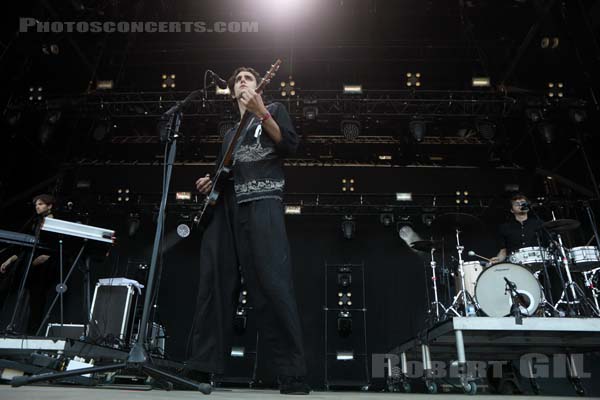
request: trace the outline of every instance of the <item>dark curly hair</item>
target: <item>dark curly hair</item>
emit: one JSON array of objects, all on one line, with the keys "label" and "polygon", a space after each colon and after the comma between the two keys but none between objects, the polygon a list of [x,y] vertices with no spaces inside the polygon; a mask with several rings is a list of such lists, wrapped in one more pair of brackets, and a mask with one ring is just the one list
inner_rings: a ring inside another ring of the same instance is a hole
[{"label": "dark curly hair", "polygon": [[35,205],[38,200],[41,200],[44,204],[53,206],[57,203],[55,197],[49,194],[41,194],[36,196],[35,196],[32,201],[34,205]]},{"label": "dark curly hair", "polygon": [[254,69],[250,67],[245,67],[244,66],[236,68],[230,77],[227,81],[227,85],[230,91],[231,96],[232,96],[234,101],[237,101],[234,96],[235,96],[234,88],[235,86],[235,80],[237,75],[241,72],[245,71],[250,72],[255,78],[257,83],[257,87],[260,83],[261,79],[261,77],[258,72]]}]

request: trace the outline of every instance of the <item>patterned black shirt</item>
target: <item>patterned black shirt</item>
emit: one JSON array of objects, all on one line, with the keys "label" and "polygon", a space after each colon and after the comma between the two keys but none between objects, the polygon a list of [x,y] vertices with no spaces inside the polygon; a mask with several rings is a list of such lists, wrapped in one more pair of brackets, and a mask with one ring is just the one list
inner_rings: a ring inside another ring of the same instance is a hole
[{"label": "patterned black shirt", "polygon": [[[238,204],[268,198],[282,199],[285,182],[283,170],[283,159],[287,156],[295,153],[297,149],[299,140],[289,115],[284,105],[280,103],[272,103],[265,106],[279,127],[282,137],[281,141],[275,144],[266,131],[263,130],[259,119],[254,116],[250,119],[246,129],[242,134],[234,155],[233,176],[235,193]],[[226,133],[217,164],[220,165],[221,155],[225,153],[230,142],[237,129],[237,125]]]}]

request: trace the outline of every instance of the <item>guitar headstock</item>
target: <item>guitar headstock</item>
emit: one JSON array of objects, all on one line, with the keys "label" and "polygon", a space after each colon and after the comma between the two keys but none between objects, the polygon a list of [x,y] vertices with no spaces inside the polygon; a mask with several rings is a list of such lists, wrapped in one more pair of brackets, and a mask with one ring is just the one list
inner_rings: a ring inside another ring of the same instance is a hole
[{"label": "guitar headstock", "polygon": [[279,69],[282,62],[281,59],[277,59],[276,61],[266,73],[263,77],[259,86],[257,87],[256,92],[262,92],[265,86],[270,83],[270,82],[275,75],[278,70]]}]

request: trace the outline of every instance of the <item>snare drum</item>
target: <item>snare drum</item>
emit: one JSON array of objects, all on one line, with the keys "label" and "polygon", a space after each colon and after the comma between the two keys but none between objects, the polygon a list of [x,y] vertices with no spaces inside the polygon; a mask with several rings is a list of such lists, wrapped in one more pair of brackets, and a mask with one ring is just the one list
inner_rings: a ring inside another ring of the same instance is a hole
[{"label": "snare drum", "polygon": [[508,260],[512,263],[522,265],[527,267],[534,271],[542,269],[545,260],[550,260],[550,256],[547,249],[542,247],[535,246],[533,247],[527,247],[519,249],[509,256]]},{"label": "snare drum", "polygon": [[[463,263],[463,268],[465,275],[465,279],[466,291],[473,296],[475,292],[475,287],[477,280],[483,269],[479,261],[472,261]],[[456,286],[459,290],[463,290],[460,274],[458,272],[455,278]]]},{"label": "snare drum", "polygon": [[600,255],[597,247],[593,246],[584,246],[580,247],[571,248],[568,253],[569,258],[572,263],[572,270],[577,271],[586,271],[600,265]]}]

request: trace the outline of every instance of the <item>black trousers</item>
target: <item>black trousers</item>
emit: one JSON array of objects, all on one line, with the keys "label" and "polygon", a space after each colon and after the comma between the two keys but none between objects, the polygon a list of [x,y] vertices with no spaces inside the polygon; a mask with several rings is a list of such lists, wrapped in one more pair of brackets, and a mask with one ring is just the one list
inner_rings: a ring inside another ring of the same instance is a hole
[{"label": "black trousers", "polygon": [[231,186],[225,191],[223,201],[218,205],[213,218],[204,235],[201,248],[200,278],[196,313],[191,336],[191,351],[188,363],[191,367],[208,372],[223,373],[226,361],[230,353],[234,313],[237,302],[240,270],[244,277],[249,299],[256,312],[260,342],[265,341],[272,353],[270,359],[278,375],[306,376],[306,370],[301,326],[294,292],[289,244],[285,228],[283,203],[276,199],[264,199],[237,205]]}]

